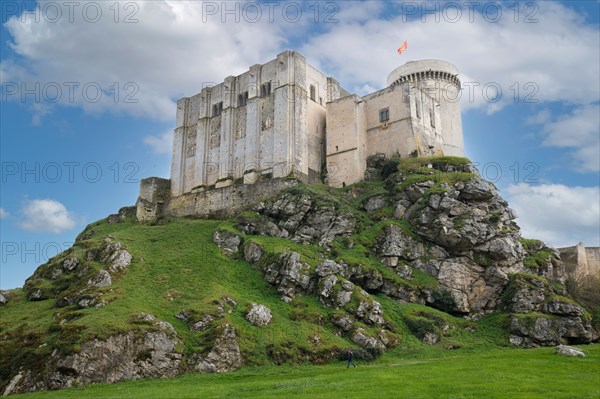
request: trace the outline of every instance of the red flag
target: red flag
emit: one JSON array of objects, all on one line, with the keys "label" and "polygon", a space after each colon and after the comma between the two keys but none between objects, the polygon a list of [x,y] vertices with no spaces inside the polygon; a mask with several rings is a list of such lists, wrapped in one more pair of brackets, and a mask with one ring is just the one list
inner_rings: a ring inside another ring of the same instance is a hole
[{"label": "red flag", "polygon": [[407,41],[405,40],[402,44],[398,49],[398,51],[397,49],[399,55],[400,55],[406,50],[407,46]]}]

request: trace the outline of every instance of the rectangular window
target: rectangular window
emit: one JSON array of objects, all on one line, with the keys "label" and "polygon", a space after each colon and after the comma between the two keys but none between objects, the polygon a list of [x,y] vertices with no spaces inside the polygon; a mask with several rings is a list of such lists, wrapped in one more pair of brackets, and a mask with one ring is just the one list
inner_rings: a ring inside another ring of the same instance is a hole
[{"label": "rectangular window", "polygon": [[312,101],[316,101],[316,89],[314,85],[310,85],[310,98]]},{"label": "rectangular window", "polygon": [[221,115],[221,114],[223,110],[223,102],[219,102],[219,103],[214,104],[212,108],[212,115],[213,117]]},{"label": "rectangular window", "polygon": [[431,127],[435,128],[436,127],[435,122],[435,115],[434,108],[431,108],[429,114],[430,112],[430,123]]},{"label": "rectangular window", "polygon": [[246,91],[238,96],[238,107],[241,107],[247,105],[248,97],[248,92]]},{"label": "rectangular window", "polygon": [[415,101],[415,103],[416,115],[418,119],[421,119],[421,105],[419,101]]},{"label": "rectangular window", "polygon": [[270,95],[271,93],[271,83],[270,81],[261,85],[261,97],[266,97]]},{"label": "rectangular window", "polygon": [[389,121],[389,108],[384,108],[379,111],[379,119],[381,123]]}]

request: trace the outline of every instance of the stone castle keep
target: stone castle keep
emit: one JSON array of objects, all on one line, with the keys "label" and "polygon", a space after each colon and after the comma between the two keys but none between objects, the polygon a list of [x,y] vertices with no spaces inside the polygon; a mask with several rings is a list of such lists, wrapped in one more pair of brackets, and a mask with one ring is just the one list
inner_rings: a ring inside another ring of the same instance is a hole
[{"label": "stone castle keep", "polygon": [[307,63],[304,57],[297,52],[286,51],[264,64],[251,66],[249,70],[238,76],[229,76],[220,84],[202,89],[199,94],[178,100],[174,135],[170,179],[150,178],[142,180],[137,206],[137,218],[142,221],[154,220],[163,215],[226,215],[260,201],[284,188],[298,183],[293,177],[308,183],[324,182],[335,187],[340,187],[363,180],[368,156],[379,153],[404,157],[438,155],[463,156],[464,151],[459,100],[460,84],[456,67],[442,60],[426,60],[409,62],[392,71],[388,77],[386,88],[364,96],[348,93],[333,77],[328,77]]}]

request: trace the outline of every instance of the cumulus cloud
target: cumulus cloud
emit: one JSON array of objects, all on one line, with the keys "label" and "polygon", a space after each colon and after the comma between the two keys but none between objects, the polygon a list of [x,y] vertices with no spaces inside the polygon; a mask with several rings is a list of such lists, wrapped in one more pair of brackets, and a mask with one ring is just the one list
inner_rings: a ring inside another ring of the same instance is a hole
[{"label": "cumulus cloud", "polygon": [[45,232],[58,233],[75,228],[76,222],[73,214],[67,210],[63,204],[55,200],[47,199],[36,199],[32,200],[28,200],[22,210],[23,219],[18,226],[24,230],[35,232]]},{"label": "cumulus cloud", "polygon": [[542,131],[544,135],[544,139],[543,144],[547,146],[574,149],[571,154],[576,162],[576,169],[586,172],[596,172],[600,171],[600,105],[596,104],[579,107],[574,109],[572,113],[565,115],[561,115],[543,124]]},{"label": "cumulus cloud", "polygon": [[161,154],[170,154],[172,146],[173,138],[173,131],[168,131],[160,135],[156,135],[146,136],[144,139],[144,143],[150,147],[154,153]]},{"label": "cumulus cloud", "polygon": [[[101,7],[101,18],[94,23],[82,12],[86,2],[78,2],[73,18],[69,18],[69,6],[62,2],[54,2],[55,7],[62,6],[62,18],[52,22],[50,17],[39,18],[16,16],[10,17],[4,25],[12,37],[10,48],[20,57],[1,62],[3,84],[24,81],[29,89],[39,83],[43,97],[55,97],[58,86],[62,92],[55,104],[80,107],[92,113],[110,111],[163,119],[174,117],[174,98],[197,93],[205,85],[223,80],[224,76],[242,72],[250,65],[271,58],[282,46],[281,24],[269,23],[266,17],[255,23],[235,23],[235,16],[229,16],[226,23],[221,22],[221,13],[208,16],[202,2],[159,1],[127,2],[115,2],[95,2],[92,8]],[[42,2],[36,5],[44,17]],[[117,18],[115,7],[121,10]],[[214,2],[219,8],[223,3]]]},{"label": "cumulus cloud", "polygon": [[600,187],[571,187],[559,184],[528,185],[525,182],[507,187],[507,198],[511,206],[517,213],[517,222],[522,229],[522,233],[525,237],[539,239],[555,247],[561,247],[574,245],[581,241],[590,246],[600,246]]},{"label": "cumulus cloud", "polygon": [[0,219],[5,219],[9,217],[10,216],[9,212],[4,209],[5,208],[0,208]]},{"label": "cumulus cloud", "polygon": [[[364,88],[383,88],[388,73],[410,59],[443,58],[459,66],[463,82],[478,84],[471,99],[468,92],[462,95],[463,109],[481,107],[494,113],[513,100],[564,101],[580,104],[596,101],[600,69],[598,57],[592,57],[600,46],[597,26],[586,24],[584,18],[568,7],[556,2],[537,2],[536,23],[524,23],[527,13],[522,12],[515,24],[513,10],[505,8],[498,22],[489,22],[476,13],[472,19],[466,5],[458,19],[443,9],[426,15],[426,24],[419,19],[405,19],[396,3],[376,2],[332,2],[333,10],[325,3],[316,3],[319,13],[306,2],[301,19],[296,21],[291,10],[285,15],[283,2],[270,11],[264,3],[258,3],[262,11],[257,21],[251,22],[255,14],[242,2],[192,2],[163,0],[140,2],[119,2],[119,22],[115,23],[114,2],[94,2],[102,7],[102,18],[93,24],[82,18],[83,1],[70,22],[67,8],[58,22],[14,16],[4,24],[12,38],[10,46],[17,56],[1,62],[2,81],[26,81],[28,85],[55,82],[64,88],[59,104],[82,107],[89,112],[120,112],[163,119],[173,118],[174,98],[198,93],[203,85],[222,81],[225,76],[241,73],[250,65],[263,62],[288,47],[299,49],[309,61],[338,79],[348,89],[359,92]],[[486,83],[497,83],[503,92],[498,103],[486,102],[482,88]],[[233,14],[225,14],[221,8],[213,15],[207,13],[207,4],[234,9]],[[409,48],[401,57],[395,50],[403,40],[408,40]],[[65,83],[79,82],[71,102]],[[102,89],[101,98],[92,103],[97,86]],[[124,23],[124,18],[134,12],[135,23]],[[420,8],[426,2],[414,2]],[[83,86],[91,83],[86,93]],[[40,118],[48,110],[42,108]]]}]

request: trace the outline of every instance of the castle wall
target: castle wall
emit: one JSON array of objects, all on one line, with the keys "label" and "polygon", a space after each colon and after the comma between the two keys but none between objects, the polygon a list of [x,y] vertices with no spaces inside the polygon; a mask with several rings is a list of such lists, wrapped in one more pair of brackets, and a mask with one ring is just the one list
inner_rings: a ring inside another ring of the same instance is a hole
[{"label": "castle wall", "polygon": [[[382,153],[389,157],[399,154],[405,157],[417,148],[412,135],[410,119],[410,110],[409,106],[404,99],[404,94],[401,86],[392,86],[364,97],[366,102],[367,148],[367,155],[378,153]],[[389,108],[389,120],[386,122],[380,122],[380,110]]]},{"label": "castle wall", "polygon": [[[287,188],[298,185],[298,181],[294,179],[278,178],[260,180],[253,184],[235,185],[209,190],[204,192],[186,193],[177,197],[171,197],[169,201],[163,206],[161,216],[189,216],[191,215],[201,217],[233,217],[242,211],[247,209]],[[138,204],[138,214],[140,213],[141,206]],[[140,219],[138,216],[138,220],[145,220],[150,221],[153,219]]]},{"label": "castle wall", "polygon": [[[456,67],[443,61],[429,60],[410,62],[394,70],[388,77],[388,87],[363,97],[351,95],[334,80],[308,64],[303,56],[295,52],[285,51],[267,63],[254,65],[241,75],[225,77],[224,81],[212,87],[203,88],[199,94],[178,101],[173,143],[170,190],[173,201],[169,212],[176,214],[179,205],[185,214],[198,214],[197,202],[209,207],[233,206],[230,200],[222,196],[229,192],[223,188],[257,184],[265,180],[293,175],[303,181],[320,182],[323,165],[328,164],[328,183],[338,187],[363,180],[368,156],[377,153],[393,156],[463,155],[462,132],[458,97],[459,84]],[[221,190],[203,197],[197,197],[200,193]],[[188,199],[193,197],[195,202],[190,205]]]},{"label": "castle wall", "polygon": [[335,101],[327,103],[327,134],[326,139],[327,183],[335,187],[342,187],[363,180],[366,167],[367,139],[367,133],[366,102],[360,97],[356,95],[350,95]]},{"label": "castle wall", "polygon": [[566,272],[577,280],[575,281],[581,281],[585,279],[589,276],[595,276],[600,277],[600,247],[585,247],[583,243],[579,242],[576,246],[571,247],[559,248],[561,259],[564,263]]}]

